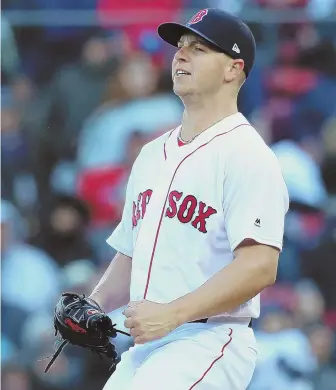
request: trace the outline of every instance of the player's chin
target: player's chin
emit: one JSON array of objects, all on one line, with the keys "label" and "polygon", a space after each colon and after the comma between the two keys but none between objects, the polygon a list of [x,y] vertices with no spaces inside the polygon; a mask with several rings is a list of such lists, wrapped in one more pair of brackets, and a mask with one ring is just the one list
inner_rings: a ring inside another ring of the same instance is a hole
[{"label": "player's chin", "polygon": [[174,83],[173,86],[173,90],[176,95],[180,97],[186,96],[191,94],[193,91],[191,87],[186,85],[182,85],[178,83]]}]

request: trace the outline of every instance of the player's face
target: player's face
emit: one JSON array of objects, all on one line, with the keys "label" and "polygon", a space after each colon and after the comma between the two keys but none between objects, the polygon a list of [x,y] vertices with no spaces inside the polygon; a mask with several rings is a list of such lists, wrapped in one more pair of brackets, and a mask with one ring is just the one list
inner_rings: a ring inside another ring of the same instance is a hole
[{"label": "player's face", "polygon": [[234,60],[224,54],[213,49],[202,39],[191,34],[182,36],[178,44],[178,49],[174,57],[172,65],[173,88],[176,95],[183,97],[189,95],[207,95],[216,94],[225,82],[229,67]]}]

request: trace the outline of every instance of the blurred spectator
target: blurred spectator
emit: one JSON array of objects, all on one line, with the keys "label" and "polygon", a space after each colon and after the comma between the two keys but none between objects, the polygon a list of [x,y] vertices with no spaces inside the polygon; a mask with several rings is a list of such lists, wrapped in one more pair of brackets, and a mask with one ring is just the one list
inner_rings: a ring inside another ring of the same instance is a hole
[{"label": "blurred spectator", "polygon": [[276,8],[274,9],[283,8],[289,8],[294,7],[292,8],[301,7],[305,7],[309,2],[309,0],[254,0],[255,3],[258,4],[263,7]]},{"label": "blurred spectator", "polygon": [[116,67],[117,61],[113,53],[113,40],[102,32],[101,34],[91,37],[84,45],[80,61],[74,65],[61,68],[54,78],[51,85],[52,105],[50,115],[50,125],[52,128],[49,133],[55,130],[54,136],[59,143],[61,156],[67,156],[74,144],[85,119],[100,103],[106,84],[106,79],[113,74]]},{"label": "blurred spectator", "polygon": [[[3,90],[3,116],[8,120],[2,123],[3,155],[3,159],[8,158],[12,158],[6,163],[2,180],[6,180],[6,187],[4,189],[3,196],[10,200],[14,200],[21,208],[26,208],[35,209],[39,193],[38,194],[41,163],[38,158],[39,143],[40,143],[46,128],[47,122],[47,115],[50,105],[50,97],[45,89],[38,89],[29,78],[21,75],[12,80],[10,85],[7,90]],[[18,144],[14,147],[13,143],[15,139],[21,140],[22,147],[20,156],[17,155]],[[10,120],[16,124],[16,126],[11,126],[5,125]]]},{"label": "blurred spectator", "polygon": [[2,369],[1,388],[4,390],[41,390],[32,386],[31,378],[30,378],[28,370],[23,366],[18,363],[14,364],[5,365]]},{"label": "blurred spectator", "polygon": [[[336,49],[332,41],[326,40],[321,40],[316,42],[310,42],[310,45],[304,48],[301,52],[298,59],[298,65],[299,65],[306,69],[311,69],[316,71],[320,74],[332,78],[336,77]],[[329,106],[329,102],[326,102],[328,108]],[[336,83],[331,83],[332,86]],[[333,107],[335,108],[335,104]]]},{"label": "blurred spectator", "polygon": [[334,275],[336,274],[335,261],[334,261],[336,250],[336,150],[336,135],[334,117],[331,117],[329,121],[322,130],[322,142],[325,152],[325,156],[322,162],[321,169],[321,177],[322,177],[329,196],[324,208],[326,216],[324,230],[319,243],[315,248],[310,251],[306,250],[301,254],[303,276],[308,278],[314,281],[321,291],[325,300],[327,312],[325,320],[336,329],[336,292],[334,280]]},{"label": "blurred spectator", "polygon": [[[265,69],[257,63],[254,66],[248,78],[242,87],[238,97],[239,110],[247,117],[251,119],[258,130],[258,131],[262,131],[262,127],[264,127],[260,122],[256,123],[255,117],[262,114],[262,108],[265,104],[267,91],[265,89],[263,81]],[[262,115],[264,121],[265,121],[265,115]]]},{"label": "blurred spectator", "polygon": [[[324,124],[321,130],[321,136],[323,145],[325,152],[325,158],[330,158],[330,163],[332,164],[332,159],[336,157],[336,107],[334,113],[328,119]],[[329,189],[328,192],[334,195],[336,194],[336,189],[335,182],[336,184],[336,179],[332,180],[330,179],[333,177],[328,175],[328,178],[326,184]],[[328,166],[332,169],[332,165]]]},{"label": "blurred spectator", "polygon": [[[27,11],[42,11],[46,12],[45,19],[49,19],[51,23],[28,23],[28,25],[23,24],[16,28],[16,35],[22,60],[22,66],[24,73],[34,80],[37,84],[42,85],[48,84],[50,79],[58,68],[67,63],[72,63],[76,61],[79,55],[83,43],[91,31],[85,26],[69,23],[65,17],[66,10],[77,11],[79,12],[85,9],[93,11],[97,0],[59,0],[55,1],[35,0],[6,0],[2,2],[2,8],[6,10]],[[56,22],[64,18],[64,25]]]},{"label": "blurred spectator", "polygon": [[38,88],[36,84],[35,85],[31,79],[23,75],[21,75],[13,79],[11,85],[10,85],[14,102],[16,107],[20,114],[21,124],[24,131],[28,136],[30,141],[29,145],[32,150],[31,154],[35,154],[37,150],[37,143],[41,138],[46,130],[48,110],[50,109],[50,95],[47,88]]},{"label": "blurred spectator", "polygon": [[311,377],[316,367],[316,360],[310,347],[308,339],[300,329],[293,328],[293,320],[291,312],[277,305],[268,307],[264,307],[261,321],[260,330],[256,331],[256,337],[258,344],[259,354],[257,367],[254,376],[250,385],[249,390],[283,390],[289,388],[293,390],[313,390],[313,386],[311,381]]},{"label": "blurred spectator", "polygon": [[79,175],[78,182],[78,195],[87,202],[90,206],[92,214],[92,224],[95,226],[111,225],[111,223],[115,225],[120,221],[121,215],[123,209],[125,196],[126,186],[131,169],[134,162],[142,148],[149,139],[143,132],[135,131],[129,135],[129,139],[126,148],[124,159],[119,165],[111,166],[95,167],[91,169],[86,169]]},{"label": "blurred spectator", "polygon": [[87,120],[79,141],[78,150],[78,162],[81,169],[110,165],[120,164],[124,158],[127,142],[131,133],[136,130],[153,137],[177,126],[181,118],[182,108],[180,103],[172,93],[161,93],[158,89],[159,71],[153,64],[150,58],[144,54],[137,53],[126,59],[120,66],[117,73],[108,85],[107,96],[103,105]]},{"label": "blurred spectator", "polygon": [[336,8],[336,1],[334,0],[310,0],[307,8],[309,15],[310,15],[316,18],[323,18],[329,16]]},{"label": "blurred spectator", "polygon": [[335,334],[333,334],[331,330],[324,326],[320,325],[315,325],[309,330],[308,334],[312,350],[317,359],[318,367],[313,376],[312,381],[314,385],[314,390],[332,390],[335,388],[336,378],[336,368],[332,361],[332,356],[335,351],[336,344],[335,343]]},{"label": "blurred spectator", "polygon": [[20,71],[20,60],[17,46],[15,38],[11,26],[5,16],[1,13],[1,49],[2,53],[1,58],[1,74],[2,84],[8,84]]},{"label": "blurred spectator", "polygon": [[54,363],[47,375],[44,372],[45,367],[56,350],[60,342],[55,337],[54,333],[52,312],[51,309],[49,313],[41,312],[40,311],[30,316],[26,322],[21,336],[24,349],[20,359],[28,366],[32,373],[33,385],[33,389],[40,388],[44,390],[50,390],[75,388],[79,385],[84,374],[83,368],[85,352],[80,348],[71,346],[67,346]]},{"label": "blurred spectator", "polygon": [[333,99],[326,99],[326,96],[334,96],[336,93],[336,49],[332,42],[321,42],[303,51],[302,52],[298,61],[299,66],[306,69],[310,69],[315,73],[317,78],[315,86],[299,97],[295,102],[293,109],[293,127],[296,131],[296,135],[303,137],[319,135],[324,124],[336,111],[336,101]]},{"label": "blurred spectator", "polygon": [[74,260],[88,259],[94,262],[95,258],[94,253],[90,245],[87,241],[86,232],[90,219],[89,210],[85,203],[78,199],[67,195],[56,195],[46,206],[41,209],[41,220],[37,235],[31,238],[30,243],[45,252],[55,260],[59,266],[63,266]]},{"label": "blurred spectator", "polygon": [[[156,34],[156,29],[159,24],[168,20],[177,20],[180,12],[184,4],[182,0],[148,0],[145,2],[140,2],[136,0],[98,0],[98,12],[102,25],[107,28],[111,28],[111,20],[116,19],[125,21],[119,28],[127,35],[130,50],[143,50],[154,55],[158,52],[162,51],[162,42]],[[136,17],[137,23],[131,23],[126,21]]]},{"label": "blurred spectator", "polygon": [[[7,94],[2,93],[1,126],[1,151],[2,173],[1,177],[2,191],[2,198],[14,201],[15,204],[22,206],[33,204],[36,200],[36,188],[32,173],[32,157],[30,149],[30,141],[29,136],[22,127],[20,113],[15,105],[11,92]],[[24,187],[25,191],[21,192]]]},{"label": "blurred spectator", "polygon": [[[335,223],[325,232],[318,246],[312,250],[306,251],[302,254],[302,272],[304,276],[314,281],[320,289],[324,297],[326,304],[326,308],[329,310],[336,310],[336,286],[335,282],[336,268],[335,258],[336,250],[336,232]],[[335,222],[335,218],[331,221]],[[336,321],[334,325],[336,329]]]},{"label": "blurred spectator", "polygon": [[[319,166],[301,145],[290,140],[285,140],[277,143],[272,146],[272,149],[278,158],[280,163],[286,184],[288,188],[290,198],[292,202],[294,201],[320,210],[327,198],[327,193],[320,172]],[[299,181],[296,179],[300,177]]]},{"label": "blurred spectator", "polygon": [[[326,186],[327,190],[329,194],[329,198],[328,200],[330,204],[326,206],[326,211],[330,218],[335,218],[336,214],[335,207],[333,207],[333,203],[336,197],[336,177],[334,173],[336,172],[336,153],[334,156],[330,155],[325,156],[321,166],[321,172],[323,180]],[[336,131],[335,134],[336,136]]]},{"label": "blurred spectator", "polygon": [[89,39],[84,46],[81,60],[77,64],[61,68],[55,76],[50,87],[51,103],[47,126],[41,136],[38,153],[40,166],[40,172],[41,194],[45,195],[49,193],[50,175],[57,163],[62,160],[72,159],[76,153],[76,141],[85,118],[98,106],[105,88],[107,77],[113,74],[117,61],[113,54],[113,43],[104,33]]},{"label": "blurred spectator", "polygon": [[293,317],[294,323],[297,328],[304,329],[321,321],[322,320],[325,308],[325,303],[322,295],[320,291],[316,285],[311,281],[302,279],[295,287],[296,297],[296,305],[294,315]]},{"label": "blurred spectator", "polygon": [[84,294],[89,295],[97,283],[99,275],[98,276],[97,268],[92,261],[84,259],[82,260],[76,260],[71,262],[64,266],[63,271],[64,290],[69,291],[76,292],[79,294]]},{"label": "blurred spectator", "polygon": [[[6,331],[1,331],[1,363],[3,368],[6,364],[14,359],[17,353],[17,351],[13,341],[12,341],[10,337],[7,336]],[[4,315],[2,312],[2,316]],[[3,304],[2,307],[3,309]]]},{"label": "blurred spectator", "polygon": [[123,161],[119,164],[99,167],[99,166],[83,170],[78,177],[77,194],[82,199],[90,206],[92,217],[91,223],[90,240],[101,262],[109,262],[115,252],[105,245],[106,237],[108,237],[120,220],[124,205],[127,181],[133,164],[141,149],[149,139],[147,134],[137,131],[133,131],[129,136],[127,143]]},{"label": "blurred spectator", "polygon": [[[47,255],[44,251],[38,249],[23,242],[23,238],[18,235],[14,225],[19,223],[15,209],[7,202],[1,201],[1,227],[2,283],[1,289],[2,295],[2,302],[29,313],[37,311],[49,310],[54,304],[61,289],[59,269],[53,259]],[[10,327],[11,318],[7,317],[2,321],[8,321]]]},{"label": "blurred spectator", "polygon": [[326,187],[327,191],[329,195],[328,201],[326,205],[325,211],[331,228],[336,226],[336,173],[335,175],[336,169],[336,108],[334,113],[325,123],[322,129],[321,134],[322,142],[325,153],[324,158],[321,164],[321,174]]},{"label": "blurred spectator", "polygon": [[1,312],[2,316],[1,325],[1,333],[5,340],[4,349],[1,351],[7,356],[4,356],[5,360],[13,358],[18,348],[22,348],[21,336],[25,321],[26,321],[29,315],[29,309],[23,308],[18,305],[14,302],[6,302],[6,300],[2,300],[1,305]]},{"label": "blurred spectator", "polygon": [[[208,3],[209,3],[209,7],[215,8],[219,8],[236,15],[238,16],[239,14],[242,10],[244,6],[248,5],[248,0],[209,0]],[[203,5],[204,9],[205,8],[207,7]]]}]

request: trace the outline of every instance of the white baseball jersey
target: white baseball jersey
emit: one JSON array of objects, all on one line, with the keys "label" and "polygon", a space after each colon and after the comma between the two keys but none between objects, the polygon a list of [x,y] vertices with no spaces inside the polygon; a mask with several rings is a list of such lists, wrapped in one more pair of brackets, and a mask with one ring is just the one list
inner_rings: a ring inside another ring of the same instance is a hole
[{"label": "white baseball jersey", "polygon": [[[287,190],[277,158],[255,130],[240,112],[222,120],[203,132],[190,143],[178,146],[178,128],[167,133],[144,146],[133,166],[128,184],[122,220],[107,241],[116,250],[132,258],[131,300],[147,299],[160,303],[167,303],[195,290],[234,259],[233,252],[244,239],[252,239],[259,243],[282,249],[284,219],[289,203]],[[260,310],[259,295],[229,313],[223,313],[215,317],[258,317]]]}]

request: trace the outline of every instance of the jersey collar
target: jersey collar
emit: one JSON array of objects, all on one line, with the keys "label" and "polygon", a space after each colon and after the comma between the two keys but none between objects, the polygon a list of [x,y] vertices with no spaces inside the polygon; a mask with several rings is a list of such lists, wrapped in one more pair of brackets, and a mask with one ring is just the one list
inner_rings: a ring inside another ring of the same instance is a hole
[{"label": "jersey collar", "polygon": [[190,143],[183,146],[179,148],[177,140],[181,125],[169,133],[164,146],[164,156],[166,160],[173,156],[177,157],[181,157],[186,155],[192,152],[203,145],[209,142],[218,135],[227,133],[242,125],[246,124],[251,125],[248,121],[244,116],[244,115],[239,112],[225,118],[213,125],[203,132]]}]

